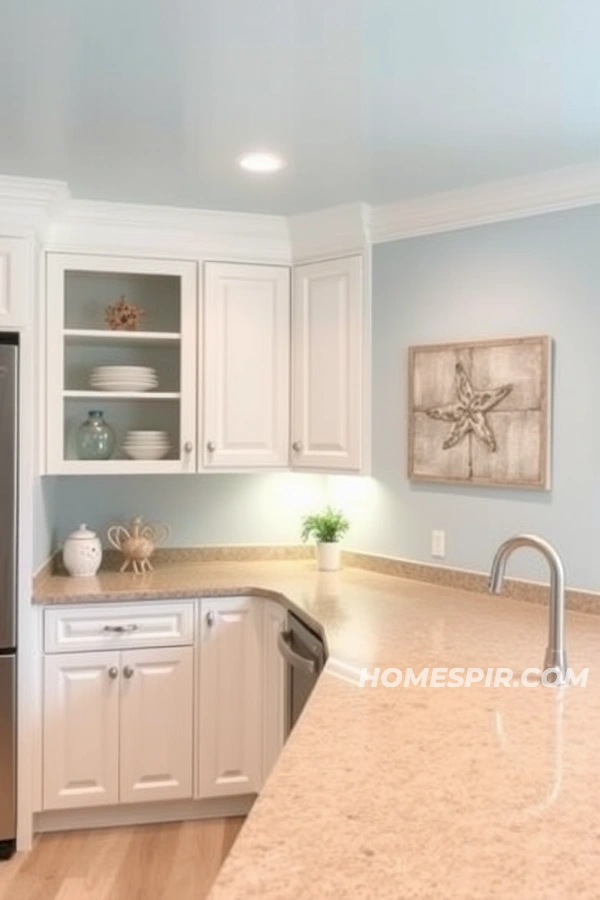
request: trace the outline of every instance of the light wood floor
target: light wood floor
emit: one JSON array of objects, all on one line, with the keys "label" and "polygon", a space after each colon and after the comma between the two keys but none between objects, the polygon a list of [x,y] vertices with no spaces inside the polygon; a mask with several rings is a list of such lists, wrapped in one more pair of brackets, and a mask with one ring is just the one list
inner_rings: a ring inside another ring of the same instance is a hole
[{"label": "light wood floor", "polygon": [[38,837],[31,854],[19,854],[7,862],[0,862],[0,900],[193,900],[204,900],[243,823],[243,817],[168,824],[50,834]]}]

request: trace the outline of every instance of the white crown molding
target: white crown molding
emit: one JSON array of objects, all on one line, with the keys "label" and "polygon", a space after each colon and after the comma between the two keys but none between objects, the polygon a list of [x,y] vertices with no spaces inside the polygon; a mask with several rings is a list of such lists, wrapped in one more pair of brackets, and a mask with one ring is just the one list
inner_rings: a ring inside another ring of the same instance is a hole
[{"label": "white crown molding", "polygon": [[285,264],[360,252],[373,243],[393,241],[576,208],[600,203],[600,164],[565,168],[458,190],[437,193],[373,207],[357,202],[290,217],[158,206],[72,200],[66,182],[0,175],[0,231],[35,236],[48,248],[56,251],[146,255],[176,258],[235,260]]},{"label": "white crown molding", "polygon": [[321,259],[362,251],[370,242],[370,218],[371,208],[365,203],[352,203],[329,208],[309,213],[290,216],[287,220],[289,231],[293,262]]},{"label": "white crown molding", "polygon": [[230,259],[290,264],[290,245],[285,217],[170,207],[77,200],[72,202],[61,218],[53,224],[47,239],[47,248],[54,251],[110,253],[116,254],[131,253],[176,258]]},{"label": "white crown molding", "polygon": [[486,184],[471,188],[438,193],[372,207],[371,235],[374,243],[387,242],[549,213],[600,203],[600,164],[559,169]]},{"label": "white crown molding", "polygon": [[0,228],[7,230],[14,234],[33,235],[43,240],[52,221],[68,205],[70,198],[68,186],[65,182],[50,180],[0,175]]}]

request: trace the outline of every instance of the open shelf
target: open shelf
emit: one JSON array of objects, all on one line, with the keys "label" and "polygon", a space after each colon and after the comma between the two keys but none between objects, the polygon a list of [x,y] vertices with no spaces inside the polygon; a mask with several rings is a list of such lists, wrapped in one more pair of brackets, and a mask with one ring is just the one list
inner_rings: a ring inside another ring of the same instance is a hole
[{"label": "open shelf", "polygon": [[[196,338],[197,266],[195,262],[78,254],[50,253],[47,262],[48,308],[54,311],[47,324],[48,371],[47,384],[47,474],[92,474],[195,471],[196,463],[195,438],[196,393],[195,354]],[[78,457],[76,435],[92,410],[101,411],[116,437],[115,455],[109,460],[85,460]],[[156,460],[130,460],[123,446],[129,431],[165,431],[170,444],[167,458]],[[152,390],[140,390],[133,379],[119,383],[127,390],[99,390],[93,373],[100,367],[125,367],[151,369],[156,375]],[[111,329],[106,321],[106,309],[123,295],[144,313],[137,330]]]},{"label": "open shelf", "polygon": [[165,344],[181,342],[181,334],[174,332],[132,331],[125,331],[94,329],[63,329],[63,338],[70,343],[120,343],[124,344],[131,343],[146,343]]},{"label": "open shelf", "polygon": [[114,391],[70,390],[63,391],[63,396],[68,399],[90,399],[102,401],[125,400],[179,400],[181,396],[179,392],[158,392],[154,391],[140,392]]}]

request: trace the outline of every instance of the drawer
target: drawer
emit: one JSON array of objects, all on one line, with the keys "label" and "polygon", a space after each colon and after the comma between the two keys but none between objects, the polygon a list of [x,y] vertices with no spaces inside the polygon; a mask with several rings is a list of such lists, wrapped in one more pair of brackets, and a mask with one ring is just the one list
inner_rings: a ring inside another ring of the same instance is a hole
[{"label": "drawer", "polygon": [[176,603],[166,602],[115,604],[52,608],[46,609],[44,615],[44,649],[46,653],[55,653],[81,651],[187,645],[194,642],[194,601]]}]

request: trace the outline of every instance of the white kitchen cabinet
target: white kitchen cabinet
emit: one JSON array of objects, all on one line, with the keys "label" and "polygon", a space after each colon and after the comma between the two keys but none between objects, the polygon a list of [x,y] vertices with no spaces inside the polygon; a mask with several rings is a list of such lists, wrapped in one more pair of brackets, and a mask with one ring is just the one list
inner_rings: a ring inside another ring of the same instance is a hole
[{"label": "white kitchen cabinet", "polygon": [[156,800],[190,798],[192,794],[193,647],[175,647],[122,651],[46,654],[44,682],[44,734],[43,801],[45,810]]},{"label": "white kitchen cabinet", "polygon": [[367,402],[363,388],[365,360],[364,344],[365,314],[362,257],[354,256],[294,267],[292,306],[292,416],[292,466],[302,469],[360,471],[363,464],[363,404]]},{"label": "white kitchen cabinet", "polygon": [[199,730],[199,798],[257,793],[261,789],[263,774],[263,747],[262,652],[263,638],[261,597],[207,598],[200,603]]},{"label": "white kitchen cabinet", "polygon": [[193,745],[192,733],[193,687],[193,649],[189,647],[170,648],[124,651],[121,656],[120,751],[120,799],[121,803],[186,798],[192,797]]},{"label": "white kitchen cabinet", "polygon": [[30,320],[30,303],[27,291],[28,277],[27,267],[28,261],[27,241],[23,238],[0,235],[0,329],[23,325]]},{"label": "white kitchen cabinet", "polygon": [[286,267],[214,263],[206,263],[205,271],[203,342],[204,374],[204,403],[203,465],[207,468],[237,468],[286,467],[289,461],[289,354],[290,298],[289,271]]},{"label": "white kitchen cabinet", "polygon": [[117,804],[119,796],[119,652],[106,651],[98,653],[76,653],[45,657],[44,686],[44,747],[43,802],[45,809],[54,809]]},{"label": "white kitchen cabinet", "polygon": [[[189,262],[78,254],[48,253],[47,258],[47,449],[46,474],[178,473],[196,471],[196,355],[197,263]],[[90,410],[101,410],[116,434],[117,446],[112,458],[105,460],[79,459],[75,434]],[[89,384],[93,368],[112,365],[149,367],[157,373],[158,387],[148,390],[97,390]],[[171,446],[166,458],[156,460],[129,459],[122,444],[129,430],[165,431]],[[143,310],[140,326],[134,330],[110,330],[105,319],[106,307],[123,297]]]},{"label": "white kitchen cabinet", "polygon": [[263,604],[263,781],[267,778],[283,748],[285,737],[286,713],[286,692],[285,663],[278,647],[278,634],[286,629],[287,611],[280,603],[264,599]]}]

